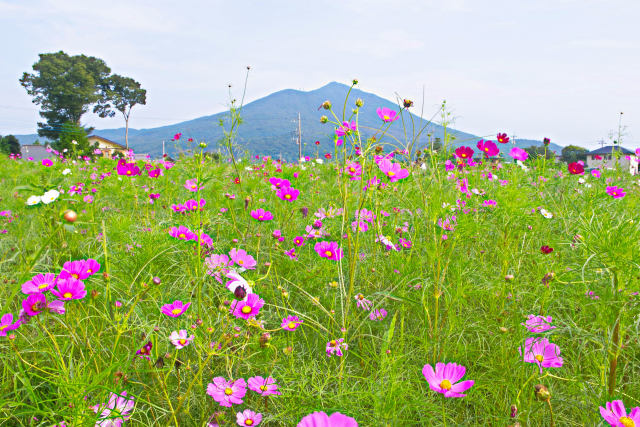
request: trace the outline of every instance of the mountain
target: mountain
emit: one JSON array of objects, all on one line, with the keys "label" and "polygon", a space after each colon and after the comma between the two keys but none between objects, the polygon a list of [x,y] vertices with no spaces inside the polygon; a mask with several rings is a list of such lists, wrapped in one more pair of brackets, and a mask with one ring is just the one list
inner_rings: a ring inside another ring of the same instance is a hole
[{"label": "mountain", "polygon": [[[318,150],[322,153],[333,150],[333,125],[320,123],[320,117],[329,112],[318,108],[326,100],[332,101],[335,111],[341,111],[349,86],[336,82],[332,82],[318,89],[307,92],[289,89],[279,91],[245,105],[241,112],[243,123],[238,127],[237,144],[250,153],[282,157],[291,161],[297,158],[298,148],[295,142],[298,113],[301,119],[303,155],[314,155]],[[219,122],[228,118],[225,112],[175,124],[149,129],[129,129],[129,145],[136,152],[159,156],[162,152],[162,141],[166,141],[166,149],[169,154],[174,154],[181,143],[175,144],[171,141],[175,134],[182,133],[184,139],[192,138],[196,141],[207,141],[210,150],[224,137]],[[347,103],[347,115],[354,106],[357,98],[364,100],[364,106],[360,111],[359,126],[364,137],[370,137],[373,132],[369,129],[377,129],[382,123],[375,110],[380,106],[398,110],[397,104],[373,94],[353,88]],[[449,128],[448,132],[455,137],[453,142],[455,146],[468,145],[475,149],[476,142],[481,138],[472,134]],[[417,143],[417,147],[426,146],[430,137],[443,139],[444,128],[434,123],[428,126]],[[95,130],[93,134],[124,144],[124,128]],[[403,125],[399,119],[391,125],[388,135],[405,142]],[[542,141],[528,140],[517,140],[517,146],[524,148],[533,145],[541,145]],[[38,135],[16,135],[22,144],[32,143]],[[427,124],[428,120],[413,115],[416,130]],[[562,147],[551,143],[550,149],[560,153]],[[408,128],[407,133],[411,134],[410,118],[404,117]],[[317,148],[314,141],[320,141],[321,145]],[[392,142],[393,138],[386,137],[386,142]],[[512,144],[499,147],[509,149]]]}]

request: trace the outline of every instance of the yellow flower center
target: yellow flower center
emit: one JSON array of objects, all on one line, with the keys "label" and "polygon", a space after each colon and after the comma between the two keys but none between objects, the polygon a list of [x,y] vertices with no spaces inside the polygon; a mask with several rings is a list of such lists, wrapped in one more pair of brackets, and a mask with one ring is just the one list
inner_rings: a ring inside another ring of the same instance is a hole
[{"label": "yellow flower center", "polygon": [[231,395],[233,394],[233,390],[230,388],[229,387],[225,388],[225,392],[224,390],[225,395]]},{"label": "yellow flower center", "polygon": [[338,344],[337,343],[335,340],[331,340],[329,344],[330,344],[330,346],[334,347]]},{"label": "yellow flower center", "polygon": [[355,168],[354,167],[350,167],[349,170],[349,171],[353,173],[354,171],[355,173]]},{"label": "yellow flower center", "polygon": [[250,426],[252,426],[254,423],[252,419],[246,419],[245,421],[245,425]]},{"label": "yellow flower center", "polygon": [[396,174],[392,171],[389,171],[388,174],[388,176],[392,177],[393,176]]},{"label": "yellow flower center", "polygon": [[245,261],[241,259],[237,261],[238,263],[238,264],[242,265],[244,262]]},{"label": "yellow flower center", "polygon": [[259,219],[263,219],[263,215],[261,215],[257,218]]},{"label": "yellow flower center", "polygon": [[290,194],[286,194],[285,197],[285,199],[291,199],[291,195]]},{"label": "yellow flower center", "polygon": [[289,322],[287,326],[288,326],[289,329],[295,329],[297,324],[294,322]]},{"label": "yellow flower center", "polygon": [[247,314],[251,313],[252,309],[250,306],[246,305],[243,307],[242,307],[241,311],[243,314]]},{"label": "yellow flower center", "polygon": [[40,285],[39,284],[38,289],[44,289],[48,287],[49,285],[48,283],[44,283]]},{"label": "yellow flower center", "polygon": [[79,277],[79,275],[77,274],[72,274],[71,276],[75,279],[77,280]]},{"label": "yellow flower center", "polygon": [[624,416],[619,419],[619,422],[625,427],[635,427],[636,424],[635,423],[631,418]]},{"label": "yellow flower center", "polygon": [[64,298],[71,298],[73,296],[72,293],[68,292],[65,292],[63,295]]},{"label": "yellow flower center", "polygon": [[9,325],[0,325],[0,331],[2,331],[7,328],[8,328]]},{"label": "yellow flower center", "polygon": [[88,269],[87,272],[89,274],[93,274],[93,271],[90,269]]},{"label": "yellow flower center", "polygon": [[186,237],[184,233],[181,233],[177,236],[182,239]]},{"label": "yellow flower center", "polygon": [[259,387],[261,391],[263,391],[267,390],[267,386],[263,385]]},{"label": "yellow flower center", "polygon": [[440,383],[440,388],[448,391],[451,390],[452,386],[451,382],[449,380],[445,379]]},{"label": "yellow flower center", "polygon": [[543,355],[535,355],[535,358],[538,362],[542,362],[544,358],[543,359]]},{"label": "yellow flower center", "polygon": [[183,345],[186,343],[186,340],[184,339],[180,339],[179,342],[182,346]]},{"label": "yellow flower center", "polygon": [[129,170],[127,170],[126,174],[129,175],[131,174],[131,171]]},{"label": "yellow flower center", "polygon": [[383,120],[387,121],[385,120],[390,120],[390,117],[388,115],[384,115],[383,118]]},{"label": "yellow flower center", "polygon": [[191,189],[195,189],[194,190],[198,187],[196,185],[192,185],[191,188]]},{"label": "yellow flower center", "polygon": [[181,313],[181,309],[176,308],[172,310],[171,313],[175,315],[177,315]]},{"label": "yellow flower center", "polygon": [[328,250],[326,251],[325,252],[325,256],[330,257],[332,256],[332,252]]}]

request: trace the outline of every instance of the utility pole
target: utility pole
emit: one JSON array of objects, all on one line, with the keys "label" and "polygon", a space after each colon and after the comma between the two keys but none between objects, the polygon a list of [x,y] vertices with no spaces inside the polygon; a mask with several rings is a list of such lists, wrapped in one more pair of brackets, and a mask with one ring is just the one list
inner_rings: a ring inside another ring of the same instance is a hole
[{"label": "utility pole", "polygon": [[301,131],[301,117],[299,112],[298,114],[298,136],[297,141],[299,149],[299,153],[298,160],[300,164],[300,160],[302,157],[302,150]]},{"label": "utility pole", "polygon": [[164,159],[165,156],[165,142],[163,139],[162,144],[162,155]]},{"label": "utility pole", "polygon": [[605,142],[603,138],[601,138],[598,143],[599,144],[601,145],[601,148],[603,148],[605,144]]}]

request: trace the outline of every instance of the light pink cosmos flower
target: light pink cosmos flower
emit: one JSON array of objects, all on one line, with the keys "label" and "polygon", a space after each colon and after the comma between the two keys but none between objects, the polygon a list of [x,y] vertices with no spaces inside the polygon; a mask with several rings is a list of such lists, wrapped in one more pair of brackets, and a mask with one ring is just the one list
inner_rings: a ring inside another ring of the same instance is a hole
[{"label": "light pink cosmos flower", "polygon": [[620,188],[616,186],[608,186],[606,189],[607,194],[608,194],[614,198],[614,199],[623,198],[626,194],[623,188]]},{"label": "light pink cosmos flower", "polygon": [[100,414],[95,426],[98,427],[120,427],[131,416],[130,412],[134,408],[135,402],[133,396],[127,396],[127,392],[123,390],[122,394],[110,393],[109,399],[107,403],[93,406],[92,408],[96,414]]},{"label": "light pink cosmos flower", "polygon": [[189,336],[187,330],[181,330],[179,331],[174,331],[170,334],[169,338],[171,342],[177,349],[181,349],[185,347],[191,343],[194,339],[194,335]]},{"label": "light pink cosmos flower", "polygon": [[395,182],[401,179],[407,178],[409,176],[409,172],[407,169],[403,169],[399,163],[394,163],[388,159],[382,159],[378,164],[379,169],[389,178],[390,182]]},{"label": "light pink cosmos flower", "polygon": [[237,264],[239,267],[247,269],[255,269],[257,264],[256,260],[243,249],[239,249],[233,248],[229,253],[231,260],[230,265]]},{"label": "light pink cosmos flower", "polygon": [[87,294],[84,283],[81,281],[70,277],[66,279],[58,279],[56,283],[56,288],[51,289],[51,293],[60,299],[64,301],[74,299],[83,299]]},{"label": "light pink cosmos flower", "polygon": [[255,376],[248,379],[248,383],[249,389],[259,394],[264,396],[273,395],[281,395],[281,392],[278,391],[278,386],[275,379],[271,377],[266,378],[266,379],[260,376]]},{"label": "light pink cosmos flower", "polygon": [[361,165],[357,162],[351,162],[345,167],[344,172],[351,176],[351,180],[359,180],[361,175],[362,175],[362,169]]},{"label": "light pink cosmos flower", "polygon": [[[557,345],[550,343],[547,338],[530,337],[525,340],[524,353],[524,361],[528,363],[534,363],[538,365],[540,369],[540,373],[542,373],[544,367],[562,367],[563,363],[563,359],[560,356],[560,350]],[[522,348],[518,348],[521,355],[522,353]]]},{"label": "light pink cosmos flower", "polygon": [[273,217],[272,213],[261,208],[260,209],[254,210],[251,211],[251,217],[259,221],[268,221],[273,219]]},{"label": "light pink cosmos flower", "polygon": [[525,161],[528,159],[528,153],[524,150],[520,148],[516,147],[514,147],[510,150],[509,155],[516,160]]},{"label": "light pink cosmos flower", "polygon": [[193,192],[197,192],[200,188],[198,187],[198,183],[197,179],[190,179],[185,181],[184,188],[185,188],[189,191]]},{"label": "light pink cosmos flower", "polygon": [[281,328],[290,331],[295,331],[304,321],[299,319],[299,318],[300,317],[291,315],[282,319]]},{"label": "light pink cosmos flower", "polygon": [[326,345],[326,352],[328,357],[330,357],[334,354],[340,357],[343,356],[343,349],[344,351],[348,350],[348,344],[344,342],[344,338],[340,338],[340,339],[328,341]]},{"label": "light pink cosmos flower", "polygon": [[230,313],[237,317],[237,318],[248,319],[257,315],[262,307],[266,302],[256,294],[252,293],[247,295],[246,301],[240,301],[234,300],[231,305],[230,309]]},{"label": "light pink cosmos flower", "polygon": [[53,273],[46,273],[44,274],[39,274],[35,276],[30,280],[26,282],[22,285],[22,292],[27,295],[45,292],[55,287],[56,277]]},{"label": "light pink cosmos flower", "polygon": [[364,295],[360,293],[359,293],[354,297],[355,301],[356,299],[357,307],[362,309],[366,311],[370,310],[372,306],[372,301],[366,299]]},{"label": "light pink cosmos flower", "polygon": [[338,127],[335,131],[336,136],[340,137],[345,135],[353,131],[357,131],[357,127],[355,121],[350,122],[344,121],[341,126]]},{"label": "light pink cosmos flower", "polygon": [[229,257],[225,254],[213,254],[205,259],[205,264],[208,268],[208,274],[213,275],[216,270],[223,269],[230,265],[230,261]]},{"label": "light pink cosmos flower", "polygon": [[531,314],[526,322],[520,324],[527,328],[529,332],[536,333],[541,333],[557,327],[551,325],[552,317],[550,316],[545,317]]},{"label": "light pink cosmos flower", "polygon": [[607,402],[605,407],[599,407],[601,415],[610,426],[619,427],[636,427],[640,426],[640,407],[635,407],[628,414],[622,400],[616,400],[611,402]]},{"label": "light pink cosmos flower", "polygon": [[432,390],[442,394],[446,397],[454,398],[467,396],[461,393],[470,388],[474,385],[474,380],[468,380],[458,383],[457,382],[463,378],[466,372],[466,367],[455,363],[444,363],[440,362],[436,364],[435,372],[430,364],[424,365],[422,372],[429,385]]},{"label": "light pink cosmos flower", "polygon": [[189,302],[185,304],[180,300],[175,300],[173,303],[164,305],[161,308],[161,312],[167,316],[172,317],[178,317],[182,315],[189,307],[191,303]]},{"label": "light pink cosmos flower", "polygon": [[370,319],[374,321],[379,321],[384,319],[387,315],[387,311],[384,309],[374,309],[370,314]]},{"label": "light pink cosmos flower", "polygon": [[387,123],[395,121],[399,119],[399,116],[397,112],[388,108],[384,107],[382,108],[378,108],[376,111],[378,115],[383,121],[383,122]]},{"label": "light pink cosmos flower", "polygon": [[342,414],[337,411],[329,416],[323,412],[314,412],[302,418],[296,427],[358,427],[358,424],[354,418]]},{"label": "light pink cosmos flower", "polygon": [[15,330],[20,326],[21,322],[19,319],[15,322],[13,322],[13,313],[7,313],[2,316],[0,320],[0,336],[6,336],[8,331]]},{"label": "light pink cosmos flower", "polygon": [[247,409],[242,412],[238,412],[236,415],[236,421],[238,426],[256,426],[260,424],[262,420],[262,414]]},{"label": "light pink cosmos flower", "polygon": [[592,175],[596,178],[600,178],[601,176],[601,171],[598,169],[593,169],[591,172]]},{"label": "light pink cosmos flower", "polygon": [[341,248],[340,249],[337,242],[320,241],[315,244],[314,249],[320,256],[336,261],[342,259],[343,255],[343,252]]},{"label": "light pink cosmos flower", "polygon": [[276,191],[276,196],[285,201],[292,202],[296,200],[298,198],[300,191],[292,187],[282,187]]},{"label": "light pink cosmos flower", "polygon": [[214,377],[213,383],[209,383],[207,387],[207,394],[209,395],[222,406],[230,407],[234,404],[242,404],[243,402],[242,398],[246,395],[246,382],[242,377],[234,381],[228,381],[223,377]]}]

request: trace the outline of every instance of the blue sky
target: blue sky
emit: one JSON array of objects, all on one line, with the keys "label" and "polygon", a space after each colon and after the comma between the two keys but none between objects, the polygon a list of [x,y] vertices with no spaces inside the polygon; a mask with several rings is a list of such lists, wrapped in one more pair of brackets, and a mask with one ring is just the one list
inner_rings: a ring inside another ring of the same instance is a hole
[{"label": "blue sky", "polygon": [[[555,143],[596,147],[598,139],[608,139],[609,130],[617,129],[619,112],[624,112],[623,122],[628,128],[624,145],[634,149],[640,143],[640,1],[561,0],[509,1],[454,0],[390,1],[369,0],[321,1],[129,1],[0,0],[0,36],[3,40],[0,73],[0,134],[35,132],[39,111],[17,81],[24,71],[29,71],[40,53],[62,50],[72,55],[81,53],[102,58],[114,72],[137,79],[148,91],[147,105],[134,108],[130,126],[145,129],[223,111],[228,101],[227,84],[232,82],[239,91],[247,64],[252,66],[246,98],[250,101],[285,88],[312,90],[331,81],[349,82],[357,77],[361,89],[395,100],[395,93],[420,103],[425,89],[425,115],[430,116],[444,98],[456,117],[454,128],[484,136],[502,131],[528,138],[550,137]],[[83,123],[101,128],[123,127],[122,118],[102,119],[90,113],[83,117]]]}]

